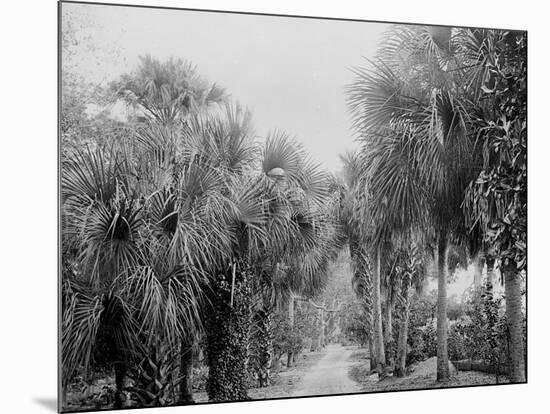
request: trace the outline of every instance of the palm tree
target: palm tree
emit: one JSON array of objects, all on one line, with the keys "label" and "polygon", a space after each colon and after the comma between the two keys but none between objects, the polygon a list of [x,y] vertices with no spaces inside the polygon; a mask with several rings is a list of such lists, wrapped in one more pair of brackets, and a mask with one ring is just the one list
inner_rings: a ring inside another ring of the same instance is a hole
[{"label": "palm tree", "polygon": [[[186,282],[189,293],[194,295],[199,306],[202,301],[201,293],[210,278],[209,270],[223,259],[224,253],[231,243],[226,227],[227,210],[231,209],[229,201],[224,193],[223,178],[218,170],[211,168],[211,165],[191,156],[186,143],[181,136],[176,135],[174,145],[170,145],[165,139],[155,141],[149,136],[144,141],[149,148],[155,142],[159,145],[151,150],[154,155],[172,164],[172,170],[156,174],[162,180],[154,185],[155,190],[149,198],[148,209],[152,223],[149,230],[155,243],[151,243],[151,248],[158,263],[163,263],[167,265],[165,272],[169,274],[174,271],[187,273]],[[192,350],[194,341],[202,329],[202,319],[198,313],[198,309],[194,309],[197,313],[188,315],[182,322],[181,329],[170,329],[181,338],[180,359],[180,403],[192,403],[191,386]],[[161,183],[167,177],[172,177],[163,187]],[[174,351],[177,347],[177,342],[173,342]],[[168,152],[168,148],[173,148],[172,153]]]},{"label": "palm tree", "polygon": [[[266,318],[276,309],[288,308],[289,329],[294,330],[294,304],[296,300],[306,300],[315,296],[324,288],[327,277],[327,268],[330,261],[339,247],[337,233],[331,214],[331,203],[329,198],[325,204],[314,207],[308,204],[311,200],[307,197],[303,199],[295,199],[289,206],[290,229],[284,254],[264,259],[264,271],[258,281],[256,292],[261,294],[258,301],[259,311]],[[253,341],[268,348],[266,335],[255,336]],[[265,360],[257,374],[268,378]],[[287,366],[291,366],[296,354],[289,350]],[[259,320],[264,331],[268,328],[266,320]],[[286,192],[287,198],[291,194]]]},{"label": "palm tree", "polygon": [[[214,204],[209,207],[218,212],[228,242],[218,260],[211,262],[206,270],[209,275],[207,300],[202,311],[205,317],[206,348],[209,366],[209,376],[207,386],[210,401],[247,399],[247,386],[246,369],[248,330],[250,322],[250,298],[253,269],[253,258],[265,237],[265,210],[263,200],[258,196],[260,184],[253,174],[258,152],[253,141],[249,113],[238,105],[227,104],[222,112],[207,114],[197,114],[189,117],[184,124],[181,137],[184,144],[184,152],[192,164],[204,165],[206,170],[216,174],[215,181],[227,203]],[[234,364],[226,364],[230,357]]]},{"label": "palm tree", "polygon": [[371,213],[378,223],[384,223],[379,230],[380,240],[395,230],[433,226],[438,240],[438,362],[437,379],[443,382],[449,378],[447,347],[446,288],[446,252],[450,235],[462,220],[461,206],[464,190],[474,171],[473,167],[474,140],[470,132],[470,114],[463,98],[468,91],[464,81],[464,71],[453,53],[455,49],[454,39],[424,27],[411,28],[397,27],[388,34],[375,61],[370,62],[371,69],[357,69],[355,82],[349,87],[348,96],[356,130],[363,145],[362,152],[367,171],[369,190],[374,196],[370,205]]},{"label": "palm tree", "polygon": [[65,251],[62,292],[63,302],[62,327],[62,381],[65,389],[77,372],[82,370],[86,373],[92,368],[114,368],[116,379],[115,407],[119,408],[122,404],[122,388],[129,361],[135,351],[135,326],[130,306],[122,294],[123,283],[118,278],[126,269],[140,265],[142,242],[140,231],[144,227],[143,206],[129,178],[129,169],[123,153],[112,146],[104,151],[83,149],[62,160],[62,193],[64,218],[62,231],[63,241],[72,246],[72,251]]},{"label": "palm tree", "polygon": [[[334,221],[334,213],[336,209],[336,194],[332,193],[312,202],[307,196],[292,214],[293,221],[299,230],[291,241],[291,248],[285,260],[288,265],[288,269],[282,283],[280,281],[278,288],[283,287],[282,291],[288,293],[290,328],[294,330],[294,300],[310,301],[325,288],[328,277],[327,273],[330,262],[336,259],[337,253],[342,246],[342,242],[339,229]],[[293,352],[289,352],[287,367],[292,363],[296,356]],[[327,179],[326,181],[317,181],[318,186],[327,185],[327,190],[330,183]],[[322,316],[318,322],[323,323]],[[314,174],[308,173],[309,178]]]},{"label": "palm tree", "polygon": [[400,263],[401,249],[399,245],[404,243],[405,236],[394,236],[392,240],[384,245],[385,255],[384,265],[383,267],[384,271],[381,275],[381,285],[385,296],[384,309],[385,316],[384,333],[384,343],[386,355],[386,365],[390,367],[394,365],[396,351],[393,332],[393,322],[395,305],[399,298],[400,290],[402,289],[403,279],[407,277],[402,273],[402,264]]},{"label": "palm tree", "polygon": [[225,91],[215,84],[209,84],[199,76],[196,66],[187,61],[171,58],[162,62],[148,55],[140,58],[139,66],[134,73],[123,75],[120,80],[111,86],[117,96],[121,97],[126,102],[137,110],[137,115],[152,119],[162,124],[173,123],[208,108],[212,105],[222,103],[225,99]]},{"label": "palm tree", "polygon": [[[371,363],[373,366],[372,349],[374,349],[376,367],[380,380],[386,376],[385,365],[386,361],[383,332],[381,300],[381,265],[382,247],[385,239],[376,228],[371,211],[368,207],[372,199],[372,195],[365,184],[365,165],[358,154],[349,154],[341,158],[344,163],[345,184],[346,188],[341,204],[343,226],[350,244],[350,254],[355,261],[357,269],[365,269],[365,264],[369,262],[365,256],[369,256],[374,265],[374,271],[372,275],[372,314],[374,347],[371,348]],[[373,246],[368,248],[365,246]]]},{"label": "palm tree", "polygon": [[[211,183],[224,181],[218,174],[224,173],[217,167],[217,174],[205,172],[211,165],[210,160],[201,159],[197,164],[189,151],[198,144],[188,140],[189,136],[185,131],[175,141],[170,135],[179,135],[182,127],[181,121],[191,122],[194,115],[205,112],[214,104],[219,104],[225,101],[225,91],[214,84],[210,85],[199,76],[195,66],[188,62],[171,58],[167,61],[161,62],[149,56],[140,57],[140,64],[134,73],[122,75],[121,80],[111,85],[117,95],[136,110],[138,115],[151,122],[142,134],[141,144],[148,154],[163,154],[162,162],[172,168],[178,165],[187,165],[188,170],[183,176],[191,186],[200,184],[203,176]],[[191,390],[193,335],[185,335],[180,348],[180,370],[182,374],[179,399],[181,403],[192,403]],[[167,203],[168,208],[179,208],[176,204],[177,195],[171,188],[163,190],[161,203]],[[174,239],[170,244],[171,251],[186,247],[181,234],[168,234],[168,240]],[[235,117],[240,108],[233,112],[227,104],[224,111],[229,123],[236,121]],[[163,211],[156,214],[171,214],[166,221],[175,222],[178,211]],[[215,262],[201,260],[200,265],[207,267]],[[187,211],[185,216],[192,220],[194,212]],[[167,169],[161,172],[161,176],[170,181],[170,175],[163,174]],[[225,236],[213,241],[227,240]],[[219,231],[211,234],[215,236],[221,235]],[[204,252],[213,253],[208,248]],[[178,180],[172,180],[176,186]],[[162,187],[165,183],[157,183]],[[191,202],[195,195],[191,194]],[[179,259],[172,255],[171,259]],[[206,137],[203,142],[209,142]],[[167,207],[160,204],[160,208]],[[166,133],[172,129],[172,133]]]},{"label": "palm tree", "polygon": [[352,256],[354,271],[352,279],[352,287],[356,295],[361,301],[363,309],[365,322],[363,322],[368,340],[370,357],[370,367],[377,367],[376,357],[373,344],[373,335],[372,294],[372,276],[366,253],[361,253],[356,250]]},{"label": "palm tree", "polygon": [[423,256],[420,243],[414,240],[408,239],[402,240],[402,244],[396,253],[398,259],[398,263],[395,270],[397,274],[398,286],[396,290],[396,300],[399,305],[399,320],[400,318],[397,351],[397,358],[394,371],[396,376],[401,377],[405,375],[406,369],[407,347],[409,315],[411,292],[411,288],[415,287],[417,291],[421,289],[424,277],[423,268]]}]

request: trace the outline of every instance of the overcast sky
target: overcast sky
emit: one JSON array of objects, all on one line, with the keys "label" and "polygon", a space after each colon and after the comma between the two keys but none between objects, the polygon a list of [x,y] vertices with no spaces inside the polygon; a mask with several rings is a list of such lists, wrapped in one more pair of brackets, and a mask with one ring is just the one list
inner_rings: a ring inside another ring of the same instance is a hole
[{"label": "overcast sky", "polygon": [[99,54],[114,47],[120,52],[115,59],[88,65],[89,58],[83,49],[80,60],[89,77],[98,80],[109,80],[136,67],[140,55],[150,54],[160,60],[172,56],[186,59],[196,64],[200,73],[207,79],[224,87],[237,100],[252,111],[257,134],[264,137],[270,129],[281,129],[302,142],[313,158],[330,171],[340,170],[339,154],[356,147],[345,102],[344,87],[353,80],[350,68],[365,64],[365,59],[373,56],[381,33],[387,29],[386,24],[216,13],[63,3],[63,10],[77,16],[86,16],[84,22],[94,28],[89,32],[93,42],[98,48],[93,52]]}]

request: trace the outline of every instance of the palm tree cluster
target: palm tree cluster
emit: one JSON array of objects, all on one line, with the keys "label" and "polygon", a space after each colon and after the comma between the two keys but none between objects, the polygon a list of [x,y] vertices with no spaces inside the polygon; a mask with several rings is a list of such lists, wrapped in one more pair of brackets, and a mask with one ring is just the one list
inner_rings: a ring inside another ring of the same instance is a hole
[{"label": "palm tree cluster", "polygon": [[[368,289],[373,329],[374,353],[380,377],[385,375],[383,366],[391,333],[391,303],[396,292],[406,299],[404,288],[410,285],[411,274],[421,274],[416,257],[433,256],[437,262],[438,285],[437,320],[437,380],[449,380],[447,340],[447,253],[450,246],[463,246],[471,257],[485,256],[490,274],[496,259],[506,276],[506,308],[510,338],[511,379],[517,382],[525,381],[521,316],[521,279],[525,265],[526,183],[526,70],[526,33],[480,29],[413,26],[396,26],[387,32],[374,59],[355,71],[355,80],[346,90],[354,127],[361,146],[360,152],[347,158],[346,214],[343,218],[348,224],[348,232],[359,278],[370,276],[372,283],[357,285],[361,294]],[[386,342],[382,337],[382,308],[380,293],[384,284],[386,293]],[[404,259],[396,258],[398,246],[408,246]],[[392,273],[401,275],[392,282]],[[430,245],[435,246],[435,254],[430,253]],[[401,307],[406,315],[406,300]],[[407,271],[396,272],[397,266]]]},{"label": "palm tree cluster", "polygon": [[[422,247],[423,243],[418,234],[409,234],[397,233],[382,242],[378,245],[376,241],[376,230],[375,225],[365,208],[370,196],[365,190],[361,169],[363,164],[358,154],[348,153],[342,159],[344,166],[344,181],[341,188],[342,193],[340,219],[345,233],[348,237],[351,258],[354,269],[352,280],[352,286],[363,307],[364,323],[369,345],[371,366],[379,375],[382,380],[391,368],[398,376],[404,376],[407,352],[407,333],[410,301],[413,289],[422,290],[425,274],[423,264],[427,259],[427,249]],[[396,311],[399,321],[399,330],[394,341],[392,315]]]},{"label": "palm tree cluster", "polygon": [[209,373],[207,389],[211,401],[247,399],[250,344],[261,347],[256,369],[265,379],[272,351],[269,335],[270,316],[275,307],[287,306],[293,294],[312,296],[325,285],[328,265],[341,245],[334,213],[337,203],[332,177],[311,161],[301,146],[281,131],[273,131],[259,144],[253,133],[250,113],[228,99],[223,90],[200,79],[194,67],[180,60],[161,62],[149,57],[143,59],[137,71],[124,77],[113,86],[114,96],[136,108],[137,118],[129,118],[125,132],[112,141],[73,146],[63,151],[61,184],[62,202],[62,378],[64,390],[78,374],[90,381],[96,372],[114,372],[116,387],[114,406],[134,405],[153,406],[192,402],[192,363],[199,338],[204,338]]}]

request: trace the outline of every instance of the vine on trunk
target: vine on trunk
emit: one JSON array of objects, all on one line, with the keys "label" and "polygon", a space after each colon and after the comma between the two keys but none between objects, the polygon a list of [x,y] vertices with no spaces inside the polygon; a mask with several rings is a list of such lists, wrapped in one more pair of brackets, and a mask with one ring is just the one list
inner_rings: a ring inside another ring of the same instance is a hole
[{"label": "vine on trunk", "polygon": [[265,306],[255,312],[252,319],[252,325],[250,346],[249,365],[249,369],[256,380],[257,387],[265,387],[269,385],[270,373],[272,361],[273,345],[273,334],[272,323],[273,315],[272,310],[269,306]]},{"label": "vine on trunk", "polygon": [[[252,273],[244,262],[240,261],[219,274],[212,286],[211,299],[211,308],[206,311],[206,351],[209,368],[209,376],[207,382],[207,392],[210,401],[248,400],[248,375],[247,368],[249,332],[251,319],[251,280]],[[235,278],[233,284],[233,269],[235,269]]]}]

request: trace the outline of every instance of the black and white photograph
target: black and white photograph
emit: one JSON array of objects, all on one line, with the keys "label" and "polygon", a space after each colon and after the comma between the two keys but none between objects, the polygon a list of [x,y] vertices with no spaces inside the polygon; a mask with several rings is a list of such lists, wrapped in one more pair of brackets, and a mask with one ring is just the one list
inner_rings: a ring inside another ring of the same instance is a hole
[{"label": "black and white photograph", "polygon": [[520,21],[515,27],[478,27],[304,16],[62,1],[58,3],[59,113],[58,411],[77,412],[423,390],[428,400],[432,389],[489,386],[513,387],[527,383],[527,32]]}]

